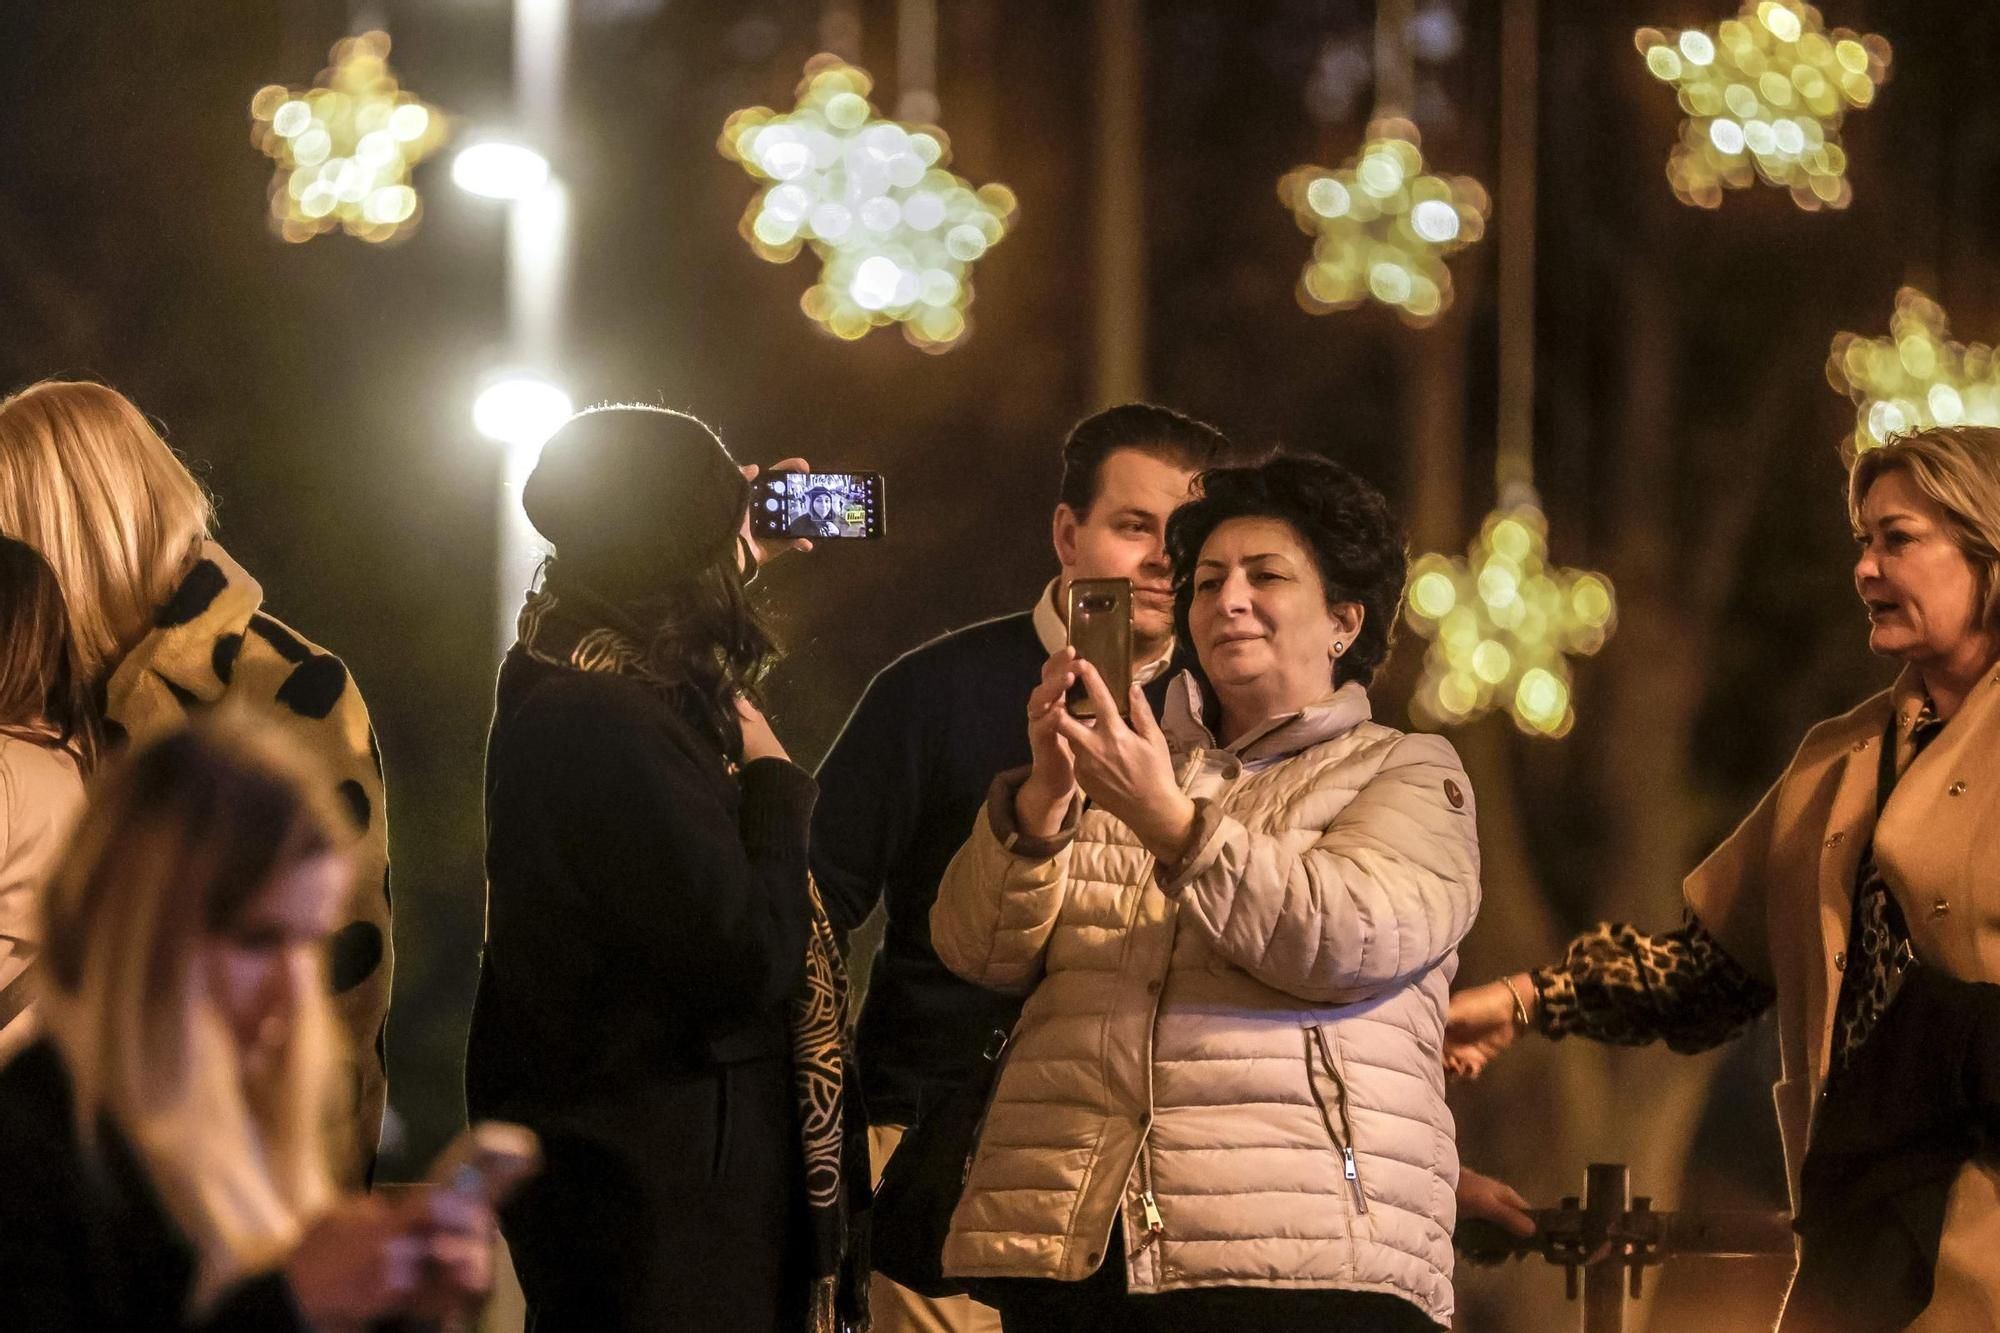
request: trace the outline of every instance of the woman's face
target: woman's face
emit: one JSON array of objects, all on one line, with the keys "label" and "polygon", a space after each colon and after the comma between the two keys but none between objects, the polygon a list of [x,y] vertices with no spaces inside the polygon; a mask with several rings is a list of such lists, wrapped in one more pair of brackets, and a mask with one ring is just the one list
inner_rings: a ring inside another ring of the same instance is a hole
[{"label": "woman's face", "polygon": [[284,1046],[307,988],[324,985],[321,960],[351,886],[351,866],[341,855],[328,853],[297,862],[279,873],[245,908],[232,927],[205,940],[199,964],[209,999],[228,1026],[246,1068],[254,1070]]},{"label": "woman's face", "polygon": [[829,494],[821,493],[812,496],[809,502],[811,513],[816,519],[825,520],[831,513],[834,507],[833,499]]},{"label": "woman's face", "polygon": [[1990,636],[1981,629],[1981,597],[1976,570],[1950,535],[1945,514],[1900,471],[1889,471],[1872,483],[1861,504],[1860,554],[1854,569],[1855,586],[1866,608],[1871,627],[1868,644],[1873,652],[1920,665],[1949,663],[1973,649],[1991,650]]},{"label": "woman's face", "polygon": [[1298,710],[1326,694],[1331,687],[1333,646],[1337,641],[1351,644],[1363,617],[1359,605],[1345,602],[1330,610],[1312,552],[1289,523],[1272,518],[1246,517],[1222,522],[1204,543],[1194,573],[1188,624],[1200,664],[1226,707],[1253,708],[1268,716]]}]

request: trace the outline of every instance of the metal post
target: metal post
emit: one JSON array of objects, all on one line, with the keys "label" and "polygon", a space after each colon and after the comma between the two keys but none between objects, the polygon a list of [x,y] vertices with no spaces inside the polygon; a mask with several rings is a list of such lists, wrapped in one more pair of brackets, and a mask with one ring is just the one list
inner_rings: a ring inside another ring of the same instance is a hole
[{"label": "metal post", "polygon": [[1585,1235],[1595,1240],[1597,1252],[1583,1271],[1582,1333],[1622,1333],[1625,1327],[1626,1267],[1615,1260],[1616,1253],[1623,1250],[1623,1242],[1617,1238],[1623,1227],[1629,1204],[1629,1168],[1623,1164],[1591,1163],[1587,1168],[1583,1207]]}]

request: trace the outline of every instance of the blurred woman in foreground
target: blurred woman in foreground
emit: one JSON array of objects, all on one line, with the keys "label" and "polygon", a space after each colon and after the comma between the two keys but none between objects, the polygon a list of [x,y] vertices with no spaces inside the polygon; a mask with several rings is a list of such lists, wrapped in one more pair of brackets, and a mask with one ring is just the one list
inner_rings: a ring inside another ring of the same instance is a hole
[{"label": "blurred woman in foreground", "polygon": [[1869,621],[1869,649],[1904,665],[1892,687],[1809,732],[1789,766],[1745,820],[1683,883],[1688,923],[1658,936],[1606,923],[1572,941],[1562,960],[1454,995],[1444,1059],[1460,1074],[1474,1075],[1524,1031],[1694,1052],[1722,1044],[1775,1005],[1784,1079],[1774,1089],[1801,1246],[1801,1267],[1783,1327],[1954,1332],[2000,1327],[2000,1002],[2000,847],[1993,834],[2000,817],[2000,428],[1926,429],[1859,456],[1850,473],[1846,508],[1860,551],[1852,576]]},{"label": "blurred woman in foreground", "polygon": [[353,1328],[385,1315],[443,1315],[485,1286],[490,1217],[450,1195],[419,1195],[400,1207],[369,1197],[340,1199],[331,1180],[341,1044],[324,985],[324,950],[346,904],[352,827],[316,772],[247,715],[217,717],[147,745],[105,775],[43,897],[38,1009],[46,1034],[0,1072],[0,1325],[32,1330]]}]

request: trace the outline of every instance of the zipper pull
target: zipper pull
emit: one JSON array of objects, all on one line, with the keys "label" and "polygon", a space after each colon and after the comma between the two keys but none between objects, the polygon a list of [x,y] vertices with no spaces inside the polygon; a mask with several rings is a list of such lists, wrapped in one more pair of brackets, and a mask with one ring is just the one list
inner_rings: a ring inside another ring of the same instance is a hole
[{"label": "zipper pull", "polygon": [[1368,1211],[1366,1198],[1359,1181],[1355,1155],[1351,1147],[1343,1146],[1341,1150],[1343,1161],[1343,1174],[1352,1185],[1357,1211],[1364,1214]]},{"label": "zipper pull", "polygon": [[1164,1231],[1163,1219],[1151,1190],[1143,1190],[1139,1196],[1146,1224],[1146,1232],[1141,1240],[1136,1252],[1142,1252],[1162,1236]]}]

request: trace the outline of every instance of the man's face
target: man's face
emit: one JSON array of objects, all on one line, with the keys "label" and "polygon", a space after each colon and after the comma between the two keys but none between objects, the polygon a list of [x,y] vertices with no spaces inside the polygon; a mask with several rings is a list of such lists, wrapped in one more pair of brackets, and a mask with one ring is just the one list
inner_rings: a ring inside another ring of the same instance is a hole
[{"label": "man's face", "polygon": [[1195,472],[1130,448],[1111,452],[1099,470],[1097,497],[1086,515],[1079,515],[1067,505],[1058,505],[1054,520],[1054,542],[1065,582],[1073,579],[1123,577],[1132,580],[1134,645],[1141,659],[1159,649],[1173,635],[1172,586],[1164,539],[1166,520],[1173,510],[1190,498]]}]

